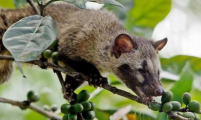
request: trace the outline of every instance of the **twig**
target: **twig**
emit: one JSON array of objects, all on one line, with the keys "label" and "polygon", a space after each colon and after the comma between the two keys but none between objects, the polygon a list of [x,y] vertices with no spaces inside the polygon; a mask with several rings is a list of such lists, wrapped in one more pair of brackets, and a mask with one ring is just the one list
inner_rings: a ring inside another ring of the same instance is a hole
[{"label": "twig", "polygon": [[37,8],[32,0],[27,0],[27,1],[33,9],[36,14],[40,14],[40,12],[38,8]]},{"label": "twig", "polygon": [[21,108],[26,108],[24,109],[28,108],[41,114],[51,119],[58,120],[62,120],[62,118],[54,113],[52,112],[46,111],[37,106],[30,104],[31,105],[26,105],[24,102],[16,101],[5,98],[0,97],[0,102],[5,103],[11,104],[11,105],[20,107]]},{"label": "twig", "polygon": [[175,112],[168,112],[170,113],[166,113],[169,117],[170,118],[178,120],[193,120],[195,119],[186,118],[179,115]]}]

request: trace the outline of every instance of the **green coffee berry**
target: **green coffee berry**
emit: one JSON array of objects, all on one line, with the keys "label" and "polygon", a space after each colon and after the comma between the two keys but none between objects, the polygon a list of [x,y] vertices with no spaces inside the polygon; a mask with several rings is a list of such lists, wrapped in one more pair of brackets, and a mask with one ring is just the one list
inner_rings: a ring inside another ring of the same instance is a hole
[{"label": "green coffee berry", "polygon": [[177,101],[171,101],[172,107],[173,105],[172,111],[177,111],[181,108],[181,104]]},{"label": "green coffee berry", "polygon": [[71,114],[68,114],[68,120],[77,120],[77,114],[73,113],[69,113]]},{"label": "green coffee berry", "polygon": [[91,103],[87,101],[83,101],[85,102],[81,102],[82,106],[84,107],[84,111],[89,111],[92,107]]},{"label": "green coffee berry", "polygon": [[166,102],[168,103],[165,103],[162,107],[163,112],[170,112],[171,111],[173,107],[171,103],[170,102]]},{"label": "green coffee berry", "polygon": [[44,58],[45,58],[47,59],[51,57],[52,53],[52,51],[50,50],[45,50],[43,53]]},{"label": "green coffee berry", "polygon": [[89,120],[93,120],[95,117],[95,112],[93,111],[84,111],[83,114],[82,114],[84,119]]},{"label": "green coffee berry", "polygon": [[58,109],[57,105],[52,105],[51,108],[52,111],[54,112],[58,110]]},{"label": "green coffee berry", "polygon": [[35,96],[31,99],[30,100],[30,101],[35,102],[39,101],[40,98],[39,95],[33,95]]},{"label": "green coffee berry", "polygon": [[48,105],[44,105],[43,108],[44,110],[49,111],[50,111],[50,107]]},{"label": "green coffee berry", "polygon": [[86,101],[89,99],[90,95],[90,93],[86,90],[82,90],[77,96],[77,102],[81,102]]},{"label": "green coffee berry", "polygon": [[71,111],[71,105],[67,104],[63,104],[61,107],[61,112],[65,114],[69,114]]},{"label": "green coffee berry", "polygon": [[186,93],[183,94],[183,101],[185,105],[188,105],[190,103],[191,99],[191,95],[190,94],[186,92]]},{"label": "green coffee berry", "polygon": [[34,91],[30,91],[27,93],[27,97],[29,100],[33,98],[35,95]]},{"label": "green coffee berry", "polygon": [[68,114],[65,114],[62,119],[63,120],[70,120],[68,118]]},{"label": "green coffee berry", "polygon": [[195,101],[191,101],[188,105],[188,107],[189,111],[198,113],[199,111],[200,113],[200,103],[199,102],[194,100]]},{"label": "green coffee berry", "polygon": [[90,101],[91,107],[92,108],[88,111],[91,111],[95,109],[95,103],[91,102]]},{"label": "green coffee berry", "polygon": [[190,112],[186,112],[180,115],[184,117],[186,118],[189,118],[194,119],[195,117],[194,113]]},{"label": "green coffee berry", "polygon": [[165,103],[171,101],[172,97],[173,97],[173,93],[170,91],[168,91],[163,94],[161,99],[162,103]]},{"label": "green coffee berry", "polygon": [[81,105],[83,104],[77,103],[72,106],[72,107],[74,111],[74,112],[79,113],[83,111],[84,109],[85,108]]},{"label": "green coffee berry", "polygon": [[53,57],[51,58],[55,61],[59,61],[59,53],[57,52],[53,52],[51,57]]},{"label": "green coffee berry", "polygon": [[155,102],[151,102],[149,105],[149,107],[151,110],[158,111],[161,109],[162,105],[159,103]]},{"label": "green coffee berry", "polygon": [[54,48],[55,50],[58,42],[58,40],[56,40],[54,41],[53,42],[50,46],[50,48],[54,50]]}]

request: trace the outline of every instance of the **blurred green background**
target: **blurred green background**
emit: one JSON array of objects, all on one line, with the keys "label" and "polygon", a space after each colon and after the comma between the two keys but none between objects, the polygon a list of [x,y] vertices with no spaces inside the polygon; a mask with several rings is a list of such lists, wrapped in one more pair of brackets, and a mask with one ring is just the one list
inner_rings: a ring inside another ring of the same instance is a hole
[{"label": "blurred green background", "polygon": [[[161,78],[162,76],[162,83],[165,90],[171,90],[174,94],[174,100],[181,101],[181,97],[184,92],[190,92],[193,100],[197,100],[201,103],[201,60],[199,54],[199,49],[195,50],[193,46],[183,49],[194,50],[193,54],[183,51],[179,49],[174,49],[176,43],[176,48],[180,48],[182,44],[186,43],[185,38],[184,40],[179,38],[174,34],[164,34],[168,31],[172,31],[181,26],[179,23],[187,24],[190,26],[195,23],[193,21],[187,22],[183,22],[176,18],[179,14],[179,13],[172,17],[175,21],[169,20],[175,9],[182,11],[187,17],[190,16],[194,19],[192,16],[196,17],[200,15],[198,4],[201,5],[201,3],[197,0],[186,0],[178,2],[169,0],[117,0],[125,6],[125,10],[117,7],[106,5],[104,7],[112,11],[120,18],[120,22],[125,25],[126,29],[134,34],[142,36],[146,38],[159,38],[166,37],[170,38],[168,44],[172,45],[165,49],[166,52],[161,52],[160,56],[162,69]],[[26,95],[29,90],[33,90],[40,94],[41,100],[35,104],[41,107],[48,105],[50,106],[55,105],[60,106],[66,102],[63,98],[60,85],[55,74],[54,74],[52,70],[42,70],[36,66],[26,65],[22,65],[25,74],[27,78],[23,78],[17,67],[10,81],[0,86],[0,96],[3,97],[21,101],[26,100]],[[132,109],[128,115],[122,118],[124,120],[167,120],[167,116],[164,114],[152,111],[145,106],[111,93],[105,90],[95,89],[85,84],[79,88],[76,92],[86,89],[90,91],[93,97],[90,99],[97,105],[96,114],[96,118],[99,120],[108,120],[111,115],[119,109],[130,105]],[[37,113],[27,109],[23,111],[16,107],[6,104],[0,103],[0,120],[46,120],[48,119]],[[7,8],[17,8],[22,7],[26,4],[26,0],[0,0],[0,7]],[[110,81],[116,87],[129,91],[126,87],[117,80],[113,75],[109,75]],[[188,34],[188,40],[191,40],[191,36],[199,35],[199,33],[193,32],[193,35],[189,34],[189,29],[185,28],[182,32],[178,30],[176,32],[178,36],[182,36],[182,34]],[[198,18],[197,26],[201,25],[201,20]],[[160,97],[156,97],[156,101],[160,101]],[[174,23],[174,28],[169,24]],[[167,26],[171,27],[170,30]],[[194,43],[198,45],[198,42]]]}]

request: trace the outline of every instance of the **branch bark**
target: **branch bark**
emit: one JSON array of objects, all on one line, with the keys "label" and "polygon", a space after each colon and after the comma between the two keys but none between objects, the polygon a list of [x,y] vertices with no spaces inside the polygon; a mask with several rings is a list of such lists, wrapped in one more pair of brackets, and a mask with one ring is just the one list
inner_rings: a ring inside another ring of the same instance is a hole
[{"label": "branch bark", "polygon": [[[78,79],[82,79],[83,80],[88,81],[88,77],[82,74],[75,71],[71,71],[74,69],[69,70],[65,68],[59,66],[55,64],[47,62],[43,62],[39,60],[35,60],[33,61],[27,62],[25,63],[29,63],[40,66],[46,65],[44,66],[48,67],[54,69],[54,70],[62,72]],[[142,99],[137,96],[133,95],[132,94],[125,91],[119,89],[108,84],[104,84],[103,87],[105,89],[115,94],[118,94],[119,95],[127,98],[142,104],[148,105],[149,103],[142,101]],[[5,56],[0,55],[0,60],[12,60],[13,62],[14,58],[12,56],[8,56],[4,55]]]},{"label": "branch bark", "polygon": [[[62,72],[73,77],[77,79],[81,79],[87,81],[88,81],[88,77],[82,74],[77,72],[72,69],[68,69],[63,67],[61,67],[55,64],[47,62],[43,62],[39,60],[33,60],[35,61],[25,62],[28,63],[33,64],[38,66],[41,67],[45,65],[45,67],[49,68],[53,68],[52,69],[57,71]],[[149,102],[146,102],[142,100],[142,99],[137,96],[133,95],[132,94],[127,92],[123,90],[121,90],[108,84],[103,84],[103,88],[113,93],[124,97],[132,100],[145,105],[149,105]],[[174,118],[180,120],[191,120],[186,118],[185,118],[181,116],[174,112],[168,112],[170,113],[166,113],[170,118]],[[12,56],[0,55],[0,60],[12,60],[13,62],[14,58]]]},{"label": "branch bark", "polygon": [[9,99],[0,97],[0,102],[10,104],[14,106],[17,106],[21,108],[22,109],[27,109],[28,108],[41,114],[42,115],[46,116],[48,118],[56,120],[61,120],[63,119],[59,116],[52,112],[46,111],[37,106],[30,104],[31,105],[26,105],[25,102],[16,101]]},{"label": "branch bark", "polygon": [[40,11],[39,10],[35,5],[33,1],[34,0],[27,0],[27,1],[33,9],[36,14],[40,14]]},{"label": "branch bark", "polygon": [[168,112],[170,113],[166,113],[169,117],[170,118],[178,120],[193,120],[195,119],[185,118],[183,117],[178,114],[179,113],[173,112]]}]

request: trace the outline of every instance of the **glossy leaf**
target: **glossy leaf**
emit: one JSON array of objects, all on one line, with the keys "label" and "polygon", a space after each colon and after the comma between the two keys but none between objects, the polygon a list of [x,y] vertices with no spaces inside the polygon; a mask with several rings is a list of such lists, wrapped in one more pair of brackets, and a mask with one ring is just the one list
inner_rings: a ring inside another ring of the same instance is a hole
[{"label": "glossy leaf", "polygon": [[154,120],[168,120],[167,115],[166,113],[161,113],[163,112],[159,113],[156,119]]},{"label": "glossy leaf", "polygon": [[187,92],[191,92],[190,91],[192,87],[193,81],[193,74],[190,68],[190,63],[187,63],[183,69],[182,72],[180,76],[180,80],[176,82],[175,83],[171,89],[169,90],[173,92],[173,96],[174,95],[172,100],[179,101],[181,104],[182,102],[182,97],[183,93]]},{"label": "glossy leaf", "polygon": [[162,69],[169,72],[176,74],[182,73],[181,72],[183,68],[186,64],[187,62],[190,63],[190,67],[194,74],[195,73],[197,75],[201,75],[201,58],[191,56],[179,55],[177,56],[175,56],[168,59],[164,58],[161,58]]},{"label": "glossy leaf", "polygon": [[135,0],[134,2],[134,6],[129,12],[127,15],[127,20],[126,18],[125,26],[128,30],[132,31],[133,28],[137,26],[141,26],[148,27],[153,29],[159,22],[165,18],[170,11],[171,7],[171,0]]},{"label": "glossy leaf", "polygon": [[124,8],[124,6],[120,3],[115,0],[87,0],[91,2],[96,2],[101,4],[105,4],[118,6],[122,8]]},{"label": "glossy leaf", "polygon": [[20,72],[23,76],[25,79],[26,77],[26,75],[25,77],[24,72],[19,62],[15,61],[15,63]]},{"label": "glossy leaf", "polygon": [[35,60],[45,49],[51,45],[51,44],[56,38],[58,34],[58,31],[55,23],[51,17],[49,16],[43,17],[39,15],[33,15],[35,16],[30,16],[22,19],[14,24],[10,27],[8,29],[5,33],[3,37],[3,43],[4,45],[10,52],[17,62],[18,61],[23,61],[23,62]]},{"label": "glossy leaf", "polygon": [[78,7],[83,9],[87,8],[86,7],[85,3],[89,0],[63,0],[66,2],[73,4]]}]

